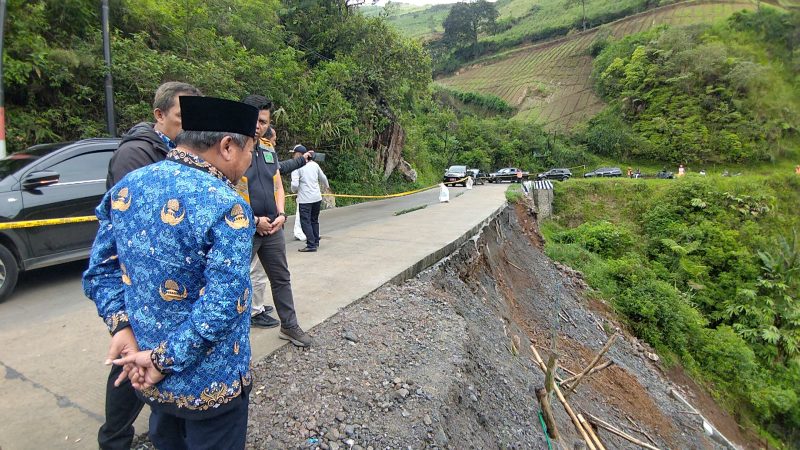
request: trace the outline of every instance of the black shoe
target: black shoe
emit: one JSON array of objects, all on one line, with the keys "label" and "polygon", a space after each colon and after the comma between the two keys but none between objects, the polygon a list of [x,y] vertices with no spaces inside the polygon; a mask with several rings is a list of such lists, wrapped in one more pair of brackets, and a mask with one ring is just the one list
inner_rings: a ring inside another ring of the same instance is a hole
[{"label": "black shoe", "polygon": [[317,248],[310,247],[306,247],[298,250],[300,252],[316,252],[317,250]]},{"label": "black shoe", "polygon": [[294,346],[306,348],[311,346],[312,342],[311,337],[306,333],[298,326],[291,328],[281,328],[279,334],[279,338],[281,339],[290,341]]},{"label": "black shoe", "polygon": [[272,328],[276,327],[280,325],[280,321],[272,317],[265,312],[262,312],[251,317],[250,323],[252,327],[265,328]]}]

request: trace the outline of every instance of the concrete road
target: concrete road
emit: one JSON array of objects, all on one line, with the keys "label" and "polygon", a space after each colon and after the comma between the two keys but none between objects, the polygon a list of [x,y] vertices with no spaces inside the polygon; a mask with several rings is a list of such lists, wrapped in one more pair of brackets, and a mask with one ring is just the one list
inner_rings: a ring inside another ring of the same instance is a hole
[{"label": "concrete road", "polygon": [[[107,349],[108,335],[91,302],[83,296],[80,280],[86,261],[24,273],[15,294],[0,306],[0,364],[5,375],[0,384],[0,445],[3,450],[54,448],[96,448],[96,431],[103,420],[104,386],[108,371],[102,363]],[[311,254],[297,253],[304,244],[291,238],[292,218],[287,225],[287,246],[297,311],[301,326],[310,329],[336,313],[340,309],[390,281],[397,281],[414,275],[448,254],[473,234],[504,206],[506,186],[486,185],[467,191],[462,188],[450,188],[451,203],[438,204],[438,189],[400,198],[377,201],[323,211],[320,219],[322,235],[320,252]],[[251,335],[254,359],[261,359],[285,343],[277,338],[277,330],[254,329]],[[145,413],[137,423],[137,431],[146,430]],[[395,216],[396,212],[421,206],[427,208]]]}]

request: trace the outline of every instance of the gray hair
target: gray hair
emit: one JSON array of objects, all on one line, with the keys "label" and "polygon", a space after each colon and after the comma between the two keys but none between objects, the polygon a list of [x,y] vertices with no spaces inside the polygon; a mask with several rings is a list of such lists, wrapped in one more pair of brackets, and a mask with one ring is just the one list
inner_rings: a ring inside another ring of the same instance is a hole
[{"label": "gray hair", "polygon": [[161,84],[158,88],[155,93],[153,105],[153,109],[158,109],[165,113],[175,105],[176,100],[176,96],[182,95],[193,96],[202,96],[201,91],[192,85],[187,83],[172,81]]},{"label": "gray hair", "polygon": [[175,139],[176,145],[181,145],[200,152],[204,152],[221,141],[226,136],[230,136],[240,147],[244,149],[248,139],[253,137],[235,133],[228,132],[196,131],[183,130]]}]

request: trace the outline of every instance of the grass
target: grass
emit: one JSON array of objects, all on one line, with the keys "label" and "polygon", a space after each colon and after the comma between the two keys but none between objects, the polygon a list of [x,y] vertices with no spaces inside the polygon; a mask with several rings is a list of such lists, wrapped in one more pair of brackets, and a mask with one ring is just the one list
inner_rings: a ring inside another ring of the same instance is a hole
[{"label": "grass", "polygon": [[523,47],[511,52],[498,59],[493,58],[461,72],[457,75],[439,79],[436,83],[464,92],[472,92],[497,96],[518,110],[513,119],[533,122],[555,129],[568,130],[596,115],[605,105],[594,93],[591,80],[592,58],[589,53],[592,43],[607,36],[618,38],[643,31],[662,24],[675,25],[687,25],[723,19],[740,9],[754,9],[755,5],[749,1],[741,0],[723,4],[688,4],[658,9],[636,16],[626,18],[600,28],[591,30],[554,43],[547,43]]},{"label": "grass", "polygon": [[505,196],[508,203],[512,204],[520,202],[523,199],[524,195],[520,184],[516,184],[512,183],[505,192]]}]

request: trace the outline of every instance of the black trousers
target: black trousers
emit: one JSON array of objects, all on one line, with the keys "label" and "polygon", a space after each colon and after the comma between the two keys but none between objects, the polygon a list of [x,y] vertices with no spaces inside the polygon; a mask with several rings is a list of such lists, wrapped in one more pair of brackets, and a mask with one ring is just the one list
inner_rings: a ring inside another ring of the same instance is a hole
[{"label": "black trousers", "polygon": [[280,319],[282,328],[292,328],[298,325],[294,305],[290,277],[286,255],[286,247],[284,237],[284,230],[281,229],[274,234],[262,236],[255,234],[253,241],[253,248],[252,255],[257,255],[269,279],[275,309]]},{"label": "black trousers", "polygon": [[303,232],[308,240],[306,244],[308,248],[318,248],[320,240],[319,227],[319,218],[321,203],[321,201],[313,203],[303,203],[299,204],[299,215]]},{"label": "black trousers", "polygon": [[125,380],[119,387],[114,387],[114,382],[122,371],[122,367],[113,365],[110,372],[106,388],[105,415],[106,421],[98,431],[98,442],[100,449],[105,450],[130,449],[135,432],[133,425],[145,403],[138,398],[129,380]]},{"label": "black trousers", "polygon": [[241,397],[233,400],[237,404],[221,414],[212,417],[195,419],[182,418],[166,412],[156,405],[151,407],[149,438],[158,450],[240,450],[245,448],[247,430],[248,408],[248,395],[243,392]]}]

